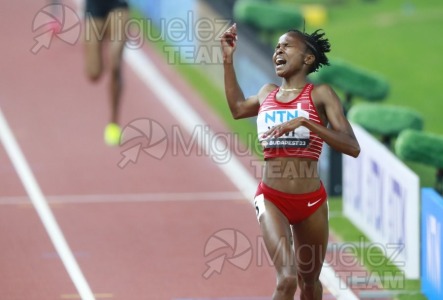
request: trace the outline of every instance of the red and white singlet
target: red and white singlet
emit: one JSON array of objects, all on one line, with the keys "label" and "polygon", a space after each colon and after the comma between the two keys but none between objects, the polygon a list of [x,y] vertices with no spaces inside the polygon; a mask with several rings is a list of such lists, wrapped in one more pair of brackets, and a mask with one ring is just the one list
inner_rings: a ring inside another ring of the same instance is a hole
[{"label": "red and white singlet", "polygon": [[264,159],[279,157],[296,157],[309,158],[314,160],[318,160],[322,150],[323,140],[315,133],[303,126],[278,138],[262,138],[263,133],[270,129],[294,118],[303,117],[324,126],[320,119],[311,97],[311,92],[313,88],[313,84],[307,84],[296,98],[286,103],[278,101],[275,96],[279,89],[277,88],[269,94],[260,107],[257,119],[257,128],[259,140],[264,149]]}]

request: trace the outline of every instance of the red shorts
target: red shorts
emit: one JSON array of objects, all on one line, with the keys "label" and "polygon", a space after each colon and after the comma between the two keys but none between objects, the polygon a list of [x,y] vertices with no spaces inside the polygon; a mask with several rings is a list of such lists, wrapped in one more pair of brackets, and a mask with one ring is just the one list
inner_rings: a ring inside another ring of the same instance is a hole
[{"label": "red shorts", "polygon": [[327,199],[327,194],[322,183],[319,189],[313,192],[301,194],[289,194],[271,188],[267,186],[262,182],[260,182],[255,197],[255,204],[257,211],[257,218],[265,211],[264,200],[265,199],[273,203],[287,218],[290,224],[296,224],[306,219],[314,213]]}]

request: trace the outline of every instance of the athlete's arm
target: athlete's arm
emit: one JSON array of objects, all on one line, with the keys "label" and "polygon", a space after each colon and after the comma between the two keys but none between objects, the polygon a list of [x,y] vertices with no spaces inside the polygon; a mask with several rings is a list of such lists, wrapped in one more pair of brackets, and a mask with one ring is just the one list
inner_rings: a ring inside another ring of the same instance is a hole
[{"label": "athlete's arm", "polygon": [[317,123],[307,120],[304,122],[306,127],[310,130],[317,133],[326,143],[334,149],[345,154],[356,157],[360,154],[360,147],[350,124],[343,112],[343,108],[339,98],[332,88],[326,84],[317,86],[312,92],[313,101],[316,103],[322,103],[326,114],[327,119],[330,125],[330,128],[322,126]]},{"label": "athlete's arm", "polygon": [[314,103],[318,103],[324,107],[326,117],[330,125],[330,128],[325,127],[315,122],[306,119],[301,122],[303,126],[316,133],[330,146],[334,149],[345,154],[356,157],[360,154],[360,147],[350,124],[344,115],[342,106],[339,98],[330,86],[326,85],[320,85],[315,87],[312,92],[312,96]]},{"label": "athlete's arm", "polygon": [[221,45],[223,54],[224,76],[225,94],[232,115],[234,119],[238,119],[257,116],[261,102],[272,89],[272,85],[268,84],[262,87],[257,95],[246,98],[245,97],[237,80],[233,62],[233,55],[236,49],[236,41],[237,37],[236,26],[234,23],[221,37]]}]

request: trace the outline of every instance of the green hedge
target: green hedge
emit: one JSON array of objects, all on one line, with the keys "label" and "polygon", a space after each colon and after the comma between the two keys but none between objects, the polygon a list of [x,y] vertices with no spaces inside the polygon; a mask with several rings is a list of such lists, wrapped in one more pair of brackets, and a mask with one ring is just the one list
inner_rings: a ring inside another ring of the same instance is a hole
[{"label": "green hedge", "polygon": [[270,32],[281,30],[286,31],[293,28],[300,28],[303,23],[303,16],[300,10],[291,5],[280,5],[277,3],[247,0],[238,0],[235,4],[233,14],[234,12],[234,18],[240,22],[251,25],[261,30]]},{"label": "green hedge", "polygon": [[341,60],[330,60],[331,65],[322,68],[317,72],[311,75],[310,76],[310,80],[317,84],[322,83],[326,83],[339,89],[349,95],[361,97],[366,100],[375,101],[383,100],[388,95],[389,89],[389,85],[386,79],[381,76],[351,65]]},{"label": "green hedge", "polygon": [[349,111],[347,116],[349,120],[360,125],[368,131],[374,134],[391,137],[396,136],[405,129],[412,129],[421,130],[423,127],[423,118],[420,114],[413,110],[408,108],[398,106],[390,105],[366,103],[362,103],[353,106]]},{"label": "green hedge", "polygon": [[438,168],[439,169],[443,169],[443,136],[414,130],[406,130],[400,133],[395,144],[395,152],[400,158],[404,160],[417,162]]}]

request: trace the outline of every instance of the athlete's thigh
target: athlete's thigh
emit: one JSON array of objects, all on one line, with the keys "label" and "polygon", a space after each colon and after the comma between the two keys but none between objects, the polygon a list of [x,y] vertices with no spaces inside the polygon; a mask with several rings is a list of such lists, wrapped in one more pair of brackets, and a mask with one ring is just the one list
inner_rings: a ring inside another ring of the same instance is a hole
[{"label": "athlete's thigh", "polygon": [[85,17],[85,28],[83,34],[84,43],[85,47],[85,56],[86,70],[89,76],[94,77],[98,77],[102,70],[102,45],[106,35],[105,19],[91,16],[87,14]]},{"label": "athlete's thigh", "polygon": [[122,53],[126,43],[128,34],[127,29],[127,24],[129,17],[129,12],[128,8],[123,7],[114,9],[109,13],[108,18],[110,18],[110,25],[108,29],[109,47],[110,55],[109,55],[111,67],[112,69],[117,67],[118,68],[121,62]]},{"label": "athlete's thigh", "polygon": [[293,235],[296,255],[295,253],[299,275],[308,280],[314,280],[319,276],[323,263],[327,247],[329,230],[328,219],[328,205],[326,200],[316,212],[303,222],[293,225]]},{"label": "athlete's thigh", "polygon": [[295,261],[292,243],[291,230],[289,222],[282,212],[271,202],[262,197],[262,195],[256,198],[256,205],[258,212],[258,217],[264,241],[269,255],[273,262],[276,269],[279,274],[295,274]]}]

